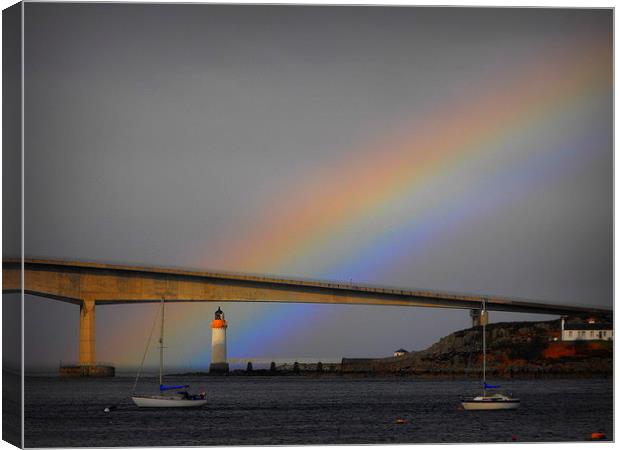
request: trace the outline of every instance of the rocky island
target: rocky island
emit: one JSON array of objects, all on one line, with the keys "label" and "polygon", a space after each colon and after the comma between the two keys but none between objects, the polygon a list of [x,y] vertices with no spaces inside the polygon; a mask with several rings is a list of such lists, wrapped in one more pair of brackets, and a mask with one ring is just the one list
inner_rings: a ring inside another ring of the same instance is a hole
[{"label": "rocky island", "polygon": [[[498,378],[607,376],[612,376],[613,366],[613,342],[609,340],[584,340],[562,341],[560,330],[560,319],[542,322],[516,322],[496,323],[487,325],[487,374]],[[375,359],[359,359],[343,358],[340,372],[354,374],[398,374],[428,377],[479,377],[481,372],[482,348],[481,326],[455,332],[443,338],[425,350],[407,353],[401,356]]]}]

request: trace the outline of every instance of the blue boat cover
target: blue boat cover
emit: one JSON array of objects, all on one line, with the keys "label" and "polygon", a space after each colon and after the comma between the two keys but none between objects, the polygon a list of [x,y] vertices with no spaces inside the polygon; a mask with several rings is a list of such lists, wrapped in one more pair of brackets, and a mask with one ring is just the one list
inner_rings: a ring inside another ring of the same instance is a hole
[{"label": "blue boat cover", "polygon": [[494,389],[502,387],[499,385],[490,385],[485,382],[484,384],[484,388],[487,389]]},{"label": "blue boat cover", "polygon": [[160,385],[160,391],[172,390],[174,389],[189,388],[189,385],[178,385],[172,386],[164,385]]}]

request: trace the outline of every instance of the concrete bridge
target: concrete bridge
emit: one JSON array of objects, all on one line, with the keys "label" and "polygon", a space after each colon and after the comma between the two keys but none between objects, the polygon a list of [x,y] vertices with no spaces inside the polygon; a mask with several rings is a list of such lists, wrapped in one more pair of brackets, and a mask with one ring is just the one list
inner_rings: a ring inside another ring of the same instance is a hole
[{"label": "concrete bridge", "polygon": [[[163,296],[167,301],[192,302],[268,302],[346,304],[454,308],[480,312],[482,300],[486,300],[487,310],[560,315],[611,314],[611,310],[542,303],[489,296],[473,295],[463,295],[426,291],[382,288],[351,284],[311,281],[163,268],[104,264],[85,262],[53,260],[24,259],[23,289],[24,293],[72,303],[80,306],[80,323],[79,364],[84,365],[94,365],[96,360],[95,332],[96,305],[148,302],[159,302]],[[21,293],[21,259],[4,259],[3,264],[3,293]]]}]

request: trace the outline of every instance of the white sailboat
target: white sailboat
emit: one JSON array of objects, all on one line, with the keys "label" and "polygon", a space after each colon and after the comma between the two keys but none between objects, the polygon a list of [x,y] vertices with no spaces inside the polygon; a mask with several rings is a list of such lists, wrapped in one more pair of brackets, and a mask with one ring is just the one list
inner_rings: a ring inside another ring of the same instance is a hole
[{"label": "white sailboat", "polygon": [[499,388],[499,386],[491,386],[486,383],[486,306],[484,298],[482,304],[482,312],[481,316],[482,320],[483,348],[483,395],[463,400],[461,404],[465,410],[512,410],[517,409],[520,405],[520,400],[503,393],[494,393],[487,396],[487,390],[492,389]]},{"label": "white sailboat", "polygon": [[204,392],[197,395],[192,395],[187,391],[188,385],[176,385],[172,386],[163,384],[164,348],[164,330],[165,302],[162,297],[161,306],[161,320],[159,358],[159,394],[154,395],[144,394],[136,394],[135,390],[146,355],[148,351],[148,343],[133,389],[132,400],[136,406],[141,407],[159,408],[166,407],[186,408],[191,407],[199,407],[204,406],[207,402],[206,395]]}]

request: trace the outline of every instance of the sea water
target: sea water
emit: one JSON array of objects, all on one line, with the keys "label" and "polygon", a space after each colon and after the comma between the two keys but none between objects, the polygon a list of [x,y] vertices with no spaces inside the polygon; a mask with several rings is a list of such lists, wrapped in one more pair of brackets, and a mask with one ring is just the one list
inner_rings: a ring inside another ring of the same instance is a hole
[{"label": "sea water", "polygon": [[[514,411],[465,411],[460,408],[460,397],[479,393],[480,383],[475,381],[427,381],[403,377],[383,378],[349,378],[338,376],[229,376],[225,377],[168,377],[167,383],[190,384],[193,392],[206,391],[210,403],[201,409],[137,409],[129,399],[134,380],[128,377],[101,379],[63,379],[56,377],[27,377],[25,383],[25,443],[26,447],[147,446],[270,445],[396,443],[438,443],[584,441],[589,439],[592,432],[602,431],[613,440],[613,379],[591,379],[513,380],[503,383],[503,388],[522,400],[521,407]],[[142,392],[157,392],[157,379],[142,379],[138,389]],[[117,405],[116,409],[104,412],[110,405]]]}]

